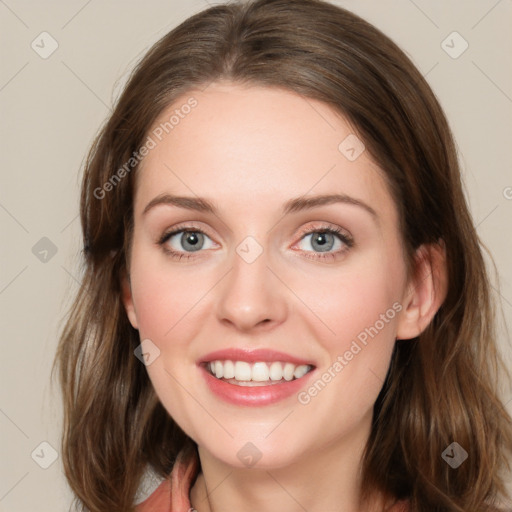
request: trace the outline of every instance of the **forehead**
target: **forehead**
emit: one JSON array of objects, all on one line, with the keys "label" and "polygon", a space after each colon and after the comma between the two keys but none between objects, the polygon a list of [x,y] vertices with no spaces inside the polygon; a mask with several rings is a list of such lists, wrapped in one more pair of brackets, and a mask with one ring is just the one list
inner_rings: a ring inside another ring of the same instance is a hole
[{"label": "forehead", "polygon": [[341,193],[362,200],[383,213],[392,213],[394,206],[383,177],[383,172],[364,149],[364,145],[349,122],[328,105],[284,89],[255,86],[246,86],[223,82],[210,84],[204,91],[192,90],[176,99],[158,118],[148,133],[154,146],[145,157],[137,173],[135,211],[140,213],[146,203],[159,194],[168,193],[210,198],[220,207],[243,206],[247,209],[280,206],[290,198],[306,195]]}]

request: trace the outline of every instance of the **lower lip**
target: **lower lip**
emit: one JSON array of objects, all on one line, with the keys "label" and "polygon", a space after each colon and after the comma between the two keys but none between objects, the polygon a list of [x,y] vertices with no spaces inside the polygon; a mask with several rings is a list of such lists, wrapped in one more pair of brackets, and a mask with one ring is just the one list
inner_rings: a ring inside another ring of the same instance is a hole
[{"label": "lower lip", "polygon": [[218,379],[209,373],[204,367],[200,367],[209,388],[213,393],[225,401],[232,404],[244,406],[260,406],[269,405],[285,399],[297,393],[304,388],[306,381],[314,371],[314,369],[301,378],[290,381],[284,381],[278,384],[272,384],[265,386],[240,386]]}]

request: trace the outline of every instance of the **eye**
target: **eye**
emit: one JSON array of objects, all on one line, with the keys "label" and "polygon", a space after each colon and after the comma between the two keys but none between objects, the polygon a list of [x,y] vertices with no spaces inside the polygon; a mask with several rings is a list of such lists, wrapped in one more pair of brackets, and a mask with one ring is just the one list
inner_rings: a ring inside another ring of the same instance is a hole
[{"label": "eye", "polygon": [[176,229],[163,235],[159,242],[163,247],[166,252],[180,259],[183,257],[191,257],[186,253],[191,253],[206,249],[212,248],[214,245],[210,237],[200,230],[196,228],[188,227],[189,228]]},{"label": "eye", "polygon": [[333,259],[349,250],[354,244],[352,237],[337,227],[328,227],[323,227],[310,229],[302,233],[302,237],[298,245],[299,249],[307,253],[313,253],[306,256],[315,259],[329,258]]},{"label": "eye", "polygon": [[[303,251],[308,258],[317,259],[335,259],[343,253],[349,250],[354,244],[353,238],[347,233],[338,227],[328,226],[310,228],[302,232],[300,240],[298,244],[300,250]],[[195,257],[194,253],[199,252],[203,249],[211,249],[216,245],[208,235],[200,229],[190,225],[185,227],[177,227],[171,231],[163,234],[158,243],[168,255],[179,260],[183,258],[187,259]]]}]

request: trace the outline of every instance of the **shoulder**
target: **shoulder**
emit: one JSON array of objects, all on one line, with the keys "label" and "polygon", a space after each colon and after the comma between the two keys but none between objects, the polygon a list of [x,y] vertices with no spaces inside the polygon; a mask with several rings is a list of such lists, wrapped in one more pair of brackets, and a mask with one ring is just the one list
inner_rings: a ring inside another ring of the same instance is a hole
[{"label": "shoulder", "polygon": [[135,506],[135,512],[178,512],[190,510],[191,507],[189,497],[191,487],[199,471],[199,460],[197,454],[193,449],[188,448],[181,451],[178,455],[170,475],[156,486],[153,480],[152,493],[145,493],[146,498]]},{"label": "shoulder", "polygon": [[154,490],[150,496],[136,506],[136,512],[152,512],[156,511],[161,512],[170,512],[171,492],[170,480],[166,479]]}]

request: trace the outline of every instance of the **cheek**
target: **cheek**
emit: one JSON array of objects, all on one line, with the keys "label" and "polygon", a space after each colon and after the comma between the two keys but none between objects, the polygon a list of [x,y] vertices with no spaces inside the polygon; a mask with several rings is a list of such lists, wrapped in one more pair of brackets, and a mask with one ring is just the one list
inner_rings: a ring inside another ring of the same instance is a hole
[{"label": "cheek", "polygon": [[317,418],[330,417],[334,431],[353,428],[372,409],[386,377],[396,337],[396,324],[402,305],[395,299],[400,296],[396,284],[400,282],[400,268],[393,269],[373,262],[364,271],[344,273],[343,278],[326,280],[325,294],[318,291],[314,294],[317,306],[315,312],[322,321],[316,332],[316,339],[323,347],[325,357],[316,379],[298,393],[298,400],[309,412],[314,411]]},{"label": "cheek", "polygon": [[348,264],[337,272],[333,272],[317,275],[315,279],[296,283],[297,295],[308,299],[303,300],[322,323],[317,331],[317,338],[323,340],[324,347],[332,354],[348,348],[352,340],[359,338],[364,341],[365,334],[369,329],[373,332],[375,327],[389,338],[394,338],[393,329],[397,319],[397,299],[401,297],[403,277],[403,270],[395,259],[382,256],[377,257],[372,253],[365,258],[360,258],[352,264]]},{"label": "cheek", "polygon": [[166,260],[166,256],[159,255],[154,251],[141,249],[133,253],[131,273],[133,299],[141,338],[149,338],[158,343],[168,338],[177,327],[181,328],[181,322],[185,320],[192,307],[200,299],[202,290],[198,288],[201,279],[190,279],[190,274],[173,269],[170,262]]},{"label": "cheek", "polygon": [[[299,402],[305,405],[314,402],[313,408],[323,414],[329,414],[335,423],[340,424],[348,421],[347,414],[355,421],[365,412],[372,408],[386,376],[395,342],[397,321],[402,305],[399,301],[404,286],[405,268],[399,256],[399,245],[396,252],[389,247],[387,251],[372,251],[340,267],[340,271],[317,275],[313,287],[311,282],[297,291],[297,295],[308,298],[308,304],[321,321],[315,331],[314,336],[322,346],[324,355],[318,377],[322,382],[316,382],[298,396]],[[316,399],[321,392],[322,398]]]}]

